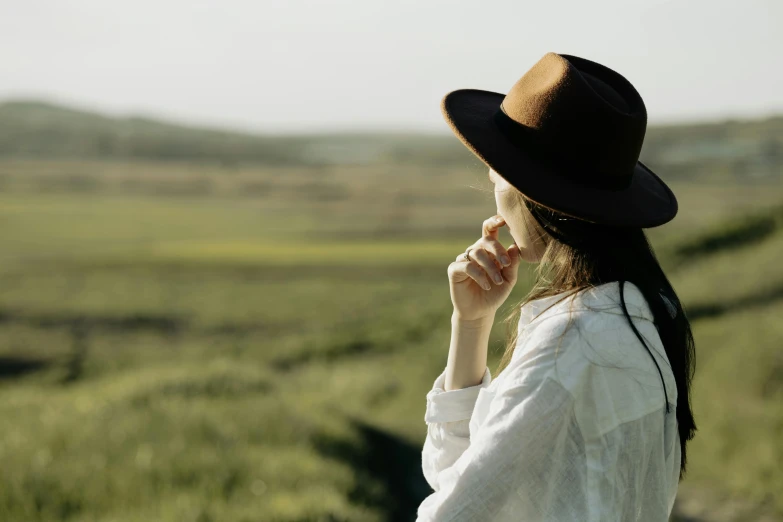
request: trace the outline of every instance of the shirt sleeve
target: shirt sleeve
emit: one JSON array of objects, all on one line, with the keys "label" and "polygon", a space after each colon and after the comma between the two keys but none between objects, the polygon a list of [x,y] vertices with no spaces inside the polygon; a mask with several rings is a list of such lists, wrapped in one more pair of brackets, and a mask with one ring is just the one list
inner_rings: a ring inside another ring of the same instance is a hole
[{"label": "shirt sleeve", "polygon": [[511,367],[489,404],[487,414],[469,442],[462,442],[464,450],[459,451],[457,439],[450,440],[457,458],[449,465],[442,465],[431,471],[428,480],[439,487],[419,505],[417,522],[474,521],[583,521],[586,511],[586,482],[583,463],[578,460],[584,457],[584,448],[579,445],[581,436],[575,417],[573,396],[556,378],[555,364],[558,349],[563,349],[556,340],[539,344]]},{"label": "shirt sleeve", "polygon": [[478,385],[455,390],[445,391],[445,370],[436,378],[432,388],[426,396],[426,410],[424,419],[428,427],[427,434],[422,452],[422,463],[423,473],[427,481],[436,492],[439,488],[438,477],[441,471],[451,466],[470,444],[469,431],[469,422],[480,390],[489,386],[492,380],[491,372],[487,366],[481,381]]}]

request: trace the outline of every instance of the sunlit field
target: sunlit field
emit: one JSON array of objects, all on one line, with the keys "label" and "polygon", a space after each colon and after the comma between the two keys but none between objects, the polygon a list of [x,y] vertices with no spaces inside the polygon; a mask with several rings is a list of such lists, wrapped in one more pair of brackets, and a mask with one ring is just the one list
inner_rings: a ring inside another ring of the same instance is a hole
[{"label": "sunlit field", "polygon": [[[474,164],[459,168],[381,166],[246,168],[189,164],[6,160],[0,168],[0,521],[387,521],[408,520],[429,489],[420,472],[425,395],[446,363],[451,313],[446,268],[480,233],[482,221],[496,212],[486,172]],[[676,512],[690,520],[779,520],[783,518],[783,236],[783,192],[776,183],[670,183],[680,200],[680,214],[672,223],[650,231],[650,237],[693,323],[698,355],[693,394],[698,434],[689,447],[689,475],[682,485]],[[533,268],[522,266],[520,284],[498,314],[498,320],[528,291]],[[507,332],[497,323],[490,342],[490,368],[494,376]],[[508,247],[511,236],[503,229],[500,237]]]}]

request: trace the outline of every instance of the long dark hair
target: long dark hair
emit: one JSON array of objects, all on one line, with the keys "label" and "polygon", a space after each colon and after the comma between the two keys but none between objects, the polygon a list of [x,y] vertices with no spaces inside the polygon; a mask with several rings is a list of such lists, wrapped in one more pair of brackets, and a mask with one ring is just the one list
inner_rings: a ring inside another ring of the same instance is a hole
[{"label": "long dark hair", "polygon": [[[583,289],[615,281],[619,281],[622,309],[628,323],[649,353],[649,348],[631,320],[623,295],[624,283],[629,280],[640,289],[652,311],[655,324],[670,363],[677,387],[676,413],[681,447],[680,481],[684,476],[686,469],[686,444],[695,435],[696,427],[690,403],[690,388],[695,369],[694,339],[684,310],[672,286],[663,271],[643,229],[608,226],[577,219],[535,203],[516,190],[518,198],[536,222],[547,234],[543,234],[544,251],[536,270],[536,280],[531,290],[503,321],[507,323],[509,336],[507,344],[496,373],[500,373],[509,363],[517,341],[521,305],[533,300],[562,293],[567,297]],[[525,221],[530,231],[538,228],[525,216]]]}]

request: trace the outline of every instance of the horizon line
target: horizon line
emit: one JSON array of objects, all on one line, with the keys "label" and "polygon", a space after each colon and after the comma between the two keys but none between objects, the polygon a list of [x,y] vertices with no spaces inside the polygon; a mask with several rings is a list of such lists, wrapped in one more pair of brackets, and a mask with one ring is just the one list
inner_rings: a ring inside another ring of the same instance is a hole
[{"label": "horizon line", "polygon": [[[47,105],[56,108],[91,114],[113,120],[120,120],[142,119],[173,126],[206,131],[211,131],[268,137],[303,137],[317,135],[353,135],[360,134],[449,136],[453,135],[444,120],[442,130],[428,125],[402,125],[391,123],[381,123],[360,126],[330,125],[314,125],[307,129],[281,128],[276,130],[262,128],[251,125],[194,118],[160,111],[142,109],[118,110],[78,101],[67,100],[62,97],[53,96],[17,95],[0,95],[0,105],[21,104],[25,103]],[[755,111],[749,111],[742,114],[723,114],[696,116],[666,117],[652,121],[648,120],[647,128],[666,127],[679,127],[761,122],[783,117],[783,110],[769,110],[762,113]]]}]

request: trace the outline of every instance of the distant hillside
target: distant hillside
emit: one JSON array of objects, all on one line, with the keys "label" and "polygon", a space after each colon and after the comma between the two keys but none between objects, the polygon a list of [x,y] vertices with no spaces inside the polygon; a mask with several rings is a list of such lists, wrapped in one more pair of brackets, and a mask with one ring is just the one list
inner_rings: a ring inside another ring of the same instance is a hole
[{"label": "distant hillside", "polygon": [[664,173],[669,178],[707,178],[726,180],[760,181],[783,178],[783,115],[764,119],[739,121],[733,120],[715,123],[652,127],[648,129],[642,154],[642,160]]},{"label": "distant hillside", "polygon": [[[447,164],[463,165],[477,162],[470,153],[444,129],[444,135],[364,133],[346,133],[298,136],[261,135],[196,128],[138,117],[116,118],[35,101],[11,101],[0,104],[0,157],[143,159],[148,160],[189,160],[279,165],[386,163]],[[654,127],[648,129],[641,159],[670,178],[690,178],[706,176],[715,179],[769,179],[783,176],[783,116],[760,120]]]},{"label": "distant hillside", "polygon": [[247,163],[277,165],[396,162],[437,163],[453,161],[455,153],[463,162],[471,155],[465,150],[461,150],[450,136],[426,136],[391,134],[348,133],[301,136],[270,136],[190,127],[139,117],[117,118],[34,101],[13,101],[0,104],[0,157],[106,158],[170,160],[212,160],[225,163]]}]

